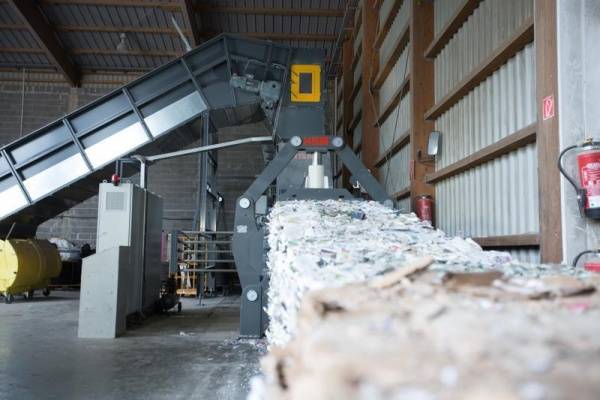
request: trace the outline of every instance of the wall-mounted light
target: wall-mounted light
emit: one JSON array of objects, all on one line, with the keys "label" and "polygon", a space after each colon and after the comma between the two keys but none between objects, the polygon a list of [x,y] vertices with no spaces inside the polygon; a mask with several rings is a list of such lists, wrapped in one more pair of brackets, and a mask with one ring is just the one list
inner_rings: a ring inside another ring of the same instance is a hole
[{"label": "wall-mounted light", "polygon": [[437,131],[432,131],[429,135],[428,139],[427,148],[427,156],[423,155],[423,151],[419,149],[417,153],[417,161],[425,163],[430,162],[434,162],[439,155],[441,150],[441,132]]},{"label": "wall-mounted light", "polygon": [[433,131],[429,134],[427,150],[427,155],[430,157],[434,158],[438,156],[441,149],[441,132],[437,131]]}]

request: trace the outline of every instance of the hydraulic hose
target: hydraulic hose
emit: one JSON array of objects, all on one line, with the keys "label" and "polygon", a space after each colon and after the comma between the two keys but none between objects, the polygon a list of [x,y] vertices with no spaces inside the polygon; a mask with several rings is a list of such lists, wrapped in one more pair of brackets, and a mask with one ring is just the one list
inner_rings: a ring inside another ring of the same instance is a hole
[{"label": "hydraulic hose", "polygon": [[587,250],[578,254],[574,259],[572,263],[572,265],[575,269],[581,257],[587,254],[593,254],[600,253],[600,250]]},{"label": "hydraulic hose", "polygon": [[569,151],[579,147],[578,145],[572,145],[562,150],[559,156],[557,164],[560,172],[570,183],[575,189],[579,194],[581,190],[574,179],[570,176],[567,173],[564,168],[562,164],[562,159],[565,154]]},{"label": "hydraulic hose", "polygon": [[587,199],[587,190],[583,188],[579,187],[577,183],[571,176],[567,174],[562,164],[562,160],[564,156],[567,152],[576,148],[581,147],[578,145],[572,145],[562,150],[558,158],[557,164],[560,172],[569,182],[574,188],[576,192],[579,209],[582,216],[585,215],[585,206]]}]

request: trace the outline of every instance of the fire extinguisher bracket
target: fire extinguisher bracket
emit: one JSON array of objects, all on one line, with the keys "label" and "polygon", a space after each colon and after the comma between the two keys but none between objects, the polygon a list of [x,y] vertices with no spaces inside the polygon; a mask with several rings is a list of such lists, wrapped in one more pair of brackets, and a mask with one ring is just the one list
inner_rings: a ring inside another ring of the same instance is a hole
[{"label": "fire extinguisher bracket", "polygon": [[[577,268],[579,262],[581,258],[587,255],[596,255],[596,256],[600,255],[600,249],[598,250],[587,250],[583,251],[577,255],[574,259],[572,263],[572,268]],[[600,272],[600,261],[596,260],[590,260],[584,263],[584,269],[591,272]]]}]

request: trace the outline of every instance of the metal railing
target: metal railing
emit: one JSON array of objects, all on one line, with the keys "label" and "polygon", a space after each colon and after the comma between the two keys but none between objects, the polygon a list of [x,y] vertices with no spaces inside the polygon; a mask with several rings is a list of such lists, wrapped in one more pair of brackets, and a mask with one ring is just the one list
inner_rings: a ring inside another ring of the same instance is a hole
[{"label": "metal railing", "polygon": [[216,290],[215,273],[237,273],[234,262],[231,246],[233,231],[180,231],[171,235],[171,247],[170,272],[175,275],[179,294],[184,295],[201,296],[214,294]]}]

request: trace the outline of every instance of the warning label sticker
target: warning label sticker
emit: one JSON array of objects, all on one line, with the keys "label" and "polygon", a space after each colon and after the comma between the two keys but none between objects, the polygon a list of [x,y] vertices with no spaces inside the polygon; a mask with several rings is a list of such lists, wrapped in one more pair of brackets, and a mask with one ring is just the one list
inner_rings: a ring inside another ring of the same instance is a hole
[{"label": "warning label sticker", "polygon": [[554,97],[555,96],[551,95],[546,97],[543,100],[543,120],[547,120],[554,117],[555,115],[555,106]]}]

